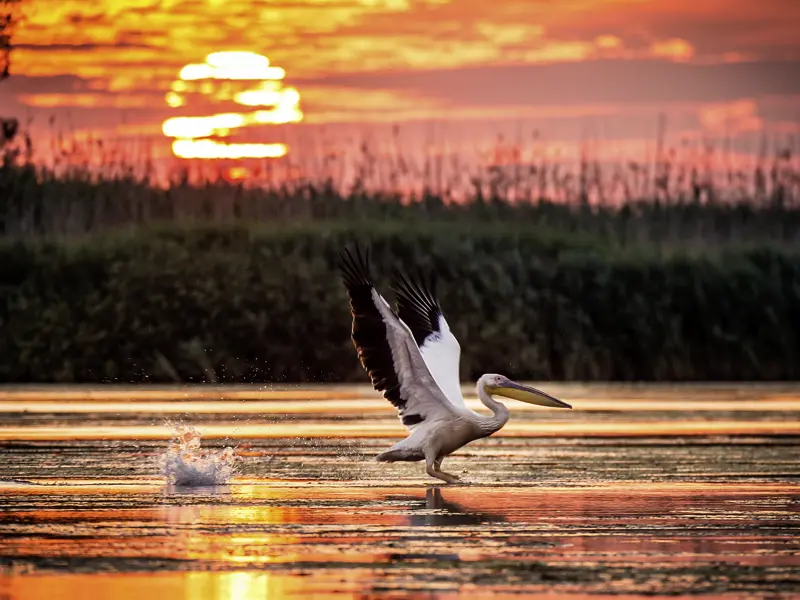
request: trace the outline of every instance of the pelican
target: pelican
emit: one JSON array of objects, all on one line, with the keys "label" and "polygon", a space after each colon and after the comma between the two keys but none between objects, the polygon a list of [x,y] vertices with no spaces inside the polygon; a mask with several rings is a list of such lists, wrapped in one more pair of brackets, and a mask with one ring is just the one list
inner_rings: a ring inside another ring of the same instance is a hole
[{"label": "pelican", "polygon": [[492,416],[485,416],[467,408],[462,395],[459,375],[460,345],[450,329],[435,293],[435,278],[426,283],[422,276],[414,278],[397,272],[393,289],[396,296],[396,313],[374,286],[369,267],[369,248],[363,255],[357,244],[353,254],[346,248],[339,254],[342,279],[348,295],[353,320],[351,337],[362,365],[369,375],[373,386],[396,408],[400,419],[409,432],[407,437],[376,457],[380,462],[425,461],[427,475],[449,483],[459,481],[457,476],[441,471],[442,459],[474,440],[487,437],[500,430],[509,420],[509,412],[505,405],[493,399],[495,395],[542,406],[571,409],[570,405],[539,390],[513,381],[500,374],[484,374],[477,382],[477,394],[483,404],[492,412]]}]

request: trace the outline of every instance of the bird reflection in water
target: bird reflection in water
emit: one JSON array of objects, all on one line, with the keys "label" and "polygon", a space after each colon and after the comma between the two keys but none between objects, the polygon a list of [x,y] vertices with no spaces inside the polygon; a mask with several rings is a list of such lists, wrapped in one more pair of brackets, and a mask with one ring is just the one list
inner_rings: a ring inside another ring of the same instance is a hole
[{"label": "bird reflection in water", "polygon": [[442,490],[438,487],[431,487],[426,490],[425,505],[421,506],[419,500],[415,498],[411,505],[410,526],[442,526],[475,525],[485,523],[502,522],[506,520],[502,515],[480,512],[468,511],[460,504],[446,500],[443,495]]},{"label": "bird reflection in water", "polygon": [[[480,512],[469,512],[460,504],[446,500],[443,495],[442,490],[438,487],[427,488],[424,504],[418,496],[402,496],[396,499],[408,503],[409,514],[409,524],[411,528],[435,527],[451,527],[467,525],[473,526],[495,522],[504,522],[505,518],[499,515]],[[457,562],[461,560],[459,552],[436,552],[445,548],[433,543],[429,552],[417,552],[399,551],[388,555],[388,561],[406,562],[410,560],[437,561],[448,561]],[[426,533],[420,531],[406,536],[404,541],[408,542],[424,540],[431,542],[430,532]]]}]

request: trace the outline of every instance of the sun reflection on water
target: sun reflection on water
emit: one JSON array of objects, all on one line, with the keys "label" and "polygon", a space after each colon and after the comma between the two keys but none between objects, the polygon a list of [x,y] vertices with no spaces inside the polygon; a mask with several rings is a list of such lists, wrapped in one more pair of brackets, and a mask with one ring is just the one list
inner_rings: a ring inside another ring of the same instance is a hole
[{"label": "sun reflection on water", "polygon": [[185,65],[165,96],[166,103],[172,108],[181,109],[200,102],[206,104],[210,101],[215,105],[237,105],[257,109],[246,112],[230,111],[207,115],[176,116],[165,120],[162,125],[162,132],[167,137],[173,138],[172,149],[174,155],[180,158],[210,160],[215,159],[280,158],[288,153],[288,145],[282,142],[243,142],[221,141],[248,128],[301,122],[304,116],[300,108],[300,94],[294,87],[286,87],[281,83],[285,76],[285,69],[270,65],[268,57],[250,52],[231,51],[210,53],[203,63]]}]

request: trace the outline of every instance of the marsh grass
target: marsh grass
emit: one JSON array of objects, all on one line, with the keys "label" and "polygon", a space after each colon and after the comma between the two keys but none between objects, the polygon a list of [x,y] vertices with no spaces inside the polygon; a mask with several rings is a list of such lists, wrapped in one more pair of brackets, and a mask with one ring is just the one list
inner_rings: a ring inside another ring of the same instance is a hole
[{"label": "marsh grass", "polygon": [[304,221],[374,222],[395,219],[409,224],[427,221],[476,223],[501,222],[520,227],[531,226],[565,235],[584,234],[621,247],[649,245],[704,248],[765,242],[796,245],[800,236],[800,171],[794,140],[763,142],[758,155],[742,158],[729,142],[719,146],[684,143],[680,148],[668,148],[658,139],[653,160],[606,161],[594,145],[584,144],[575,163],[549,158],[540,141],[531,147],[501,139],[478,163],[439,148],[403,155],[400,143],[355,143],[339,152],[309,153],[282,161],[245,164],[250,177],[242,182],[225,178],[231,165],[186,162],[166,173],[159,171],[147,147],[125,148],[93,138],[79,144],[53,132],[49,145],[50,166],[34,162],[31,138],[15,130],[3,140],[4,158],[0,172],[0,234],[12,237],[71,236],[147,226]]}]

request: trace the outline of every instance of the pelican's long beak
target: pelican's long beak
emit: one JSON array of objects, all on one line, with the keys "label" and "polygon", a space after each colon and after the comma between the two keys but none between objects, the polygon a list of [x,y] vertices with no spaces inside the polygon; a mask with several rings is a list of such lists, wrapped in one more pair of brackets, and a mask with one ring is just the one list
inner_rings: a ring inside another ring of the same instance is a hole
[{"label": "pelican's long beak", "polygon": [[490,388],[490,392],[512,399],[518,400],[526,403],[549,407],[572,409],[572,406],[545,393],[537,389],[517,383],[509,380],[505,385]]}]

